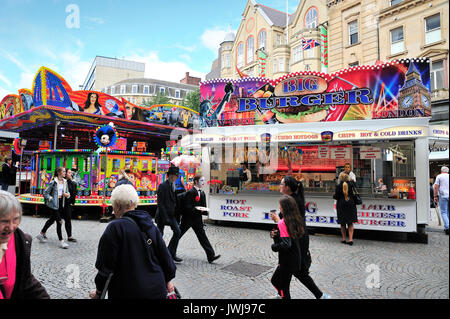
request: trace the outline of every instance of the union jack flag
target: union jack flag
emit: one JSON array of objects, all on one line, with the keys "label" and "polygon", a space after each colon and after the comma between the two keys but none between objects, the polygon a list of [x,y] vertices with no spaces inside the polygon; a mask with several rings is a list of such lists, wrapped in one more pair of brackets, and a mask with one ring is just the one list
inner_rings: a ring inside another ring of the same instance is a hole
[{"label": "union jack flag", "polygon": [[320,41],[313,39],[308,39],[302,38],[302,49],[305,50],[313,48],[320,45]]}]

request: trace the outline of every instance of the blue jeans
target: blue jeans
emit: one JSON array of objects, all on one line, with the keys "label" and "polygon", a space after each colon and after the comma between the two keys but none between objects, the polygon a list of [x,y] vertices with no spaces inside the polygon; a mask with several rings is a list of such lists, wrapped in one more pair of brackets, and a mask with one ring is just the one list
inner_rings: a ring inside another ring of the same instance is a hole
[{"label": "blue jeans", "polygon": [[445,229],[449,229],[449,214],[448,216],[449,210],[449,198],[447,197],[445,198],[439,197],[439,206],[441,213],[442,218],[444,223],[444,227]]}]

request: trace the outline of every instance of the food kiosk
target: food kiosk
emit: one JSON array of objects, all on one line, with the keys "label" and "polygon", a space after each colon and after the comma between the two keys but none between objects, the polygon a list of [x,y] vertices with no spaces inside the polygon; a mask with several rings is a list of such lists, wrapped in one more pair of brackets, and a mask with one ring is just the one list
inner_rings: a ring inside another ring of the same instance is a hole
[{"label": "food kiosk", "polygon": [[[306,222],[308,226],[339,228],[333,196],[338,175],[349,162],[356,177],[356,185],[363,202],[358,208],[358,220],[355,229],[416,233],[423,233],[424,226],[428,224],[429,196],[428,146],[430,133],[429,120],[431,116],[429,82],[429,61],[422,59],[408,59],[370,66],[360,66],[330,74],[314,72],[297,72],[275,80],[260,78],[246,78],[238,80],[217,79],[201,83],[201,100],[202,134],[184,137],[181,145],[202,148],[202,173],[218,183],[210,183],[209,202],[210,211],[209,218],[213,220],[261,223],[274,223],[268,216],[272,209],[279,210],[279,186],[281,179],[289,173],[304,185],[306,202]],[[245,181],[241,178],[242,162],[251,170],[251,179]]]}]

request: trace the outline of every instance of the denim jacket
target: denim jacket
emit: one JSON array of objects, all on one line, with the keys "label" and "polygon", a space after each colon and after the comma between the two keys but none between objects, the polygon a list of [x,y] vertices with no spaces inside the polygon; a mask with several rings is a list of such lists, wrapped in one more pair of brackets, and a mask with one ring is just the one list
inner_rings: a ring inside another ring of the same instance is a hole
[{"label": "denim jacket", "polygon": [[[54,210],[58,210],[59,206],[58,193],[58,185],[57,180],[58,179],[54,178],[47,187],[44,191],[43,196],[44,196],[45,204],[50,208]],[[64,182],[63,193],[68,193],[68,188],[66,179],[63,179]],[[63,208],[64,206],[65,198],[63,195]]]}]

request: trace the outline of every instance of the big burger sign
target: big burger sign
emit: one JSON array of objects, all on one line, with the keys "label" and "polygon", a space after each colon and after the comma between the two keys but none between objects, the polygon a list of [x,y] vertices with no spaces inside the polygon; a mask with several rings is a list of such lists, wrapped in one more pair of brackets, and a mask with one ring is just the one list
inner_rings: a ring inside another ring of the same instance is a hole
[{"label": "big burger sign", "polygon": [[[237,80],[222,79],[210,80],[201,83],[200,91],[201,97],[201,114],[203,126],[223,126],[317,122],[330,121],[365,120],[388,118],[395,118],[429,116],[430,112],[429,105],[421,102],[427,98],[416,98],[417,92],[428,96],[430,86],[429,61],[422,59],[394,61],[378,65],[354,67],[331,74],[310,71],[291,73],[275,80],[263,78],[245,78]],[[416,102],[410,104],[402,102],[408,99]]]}]

